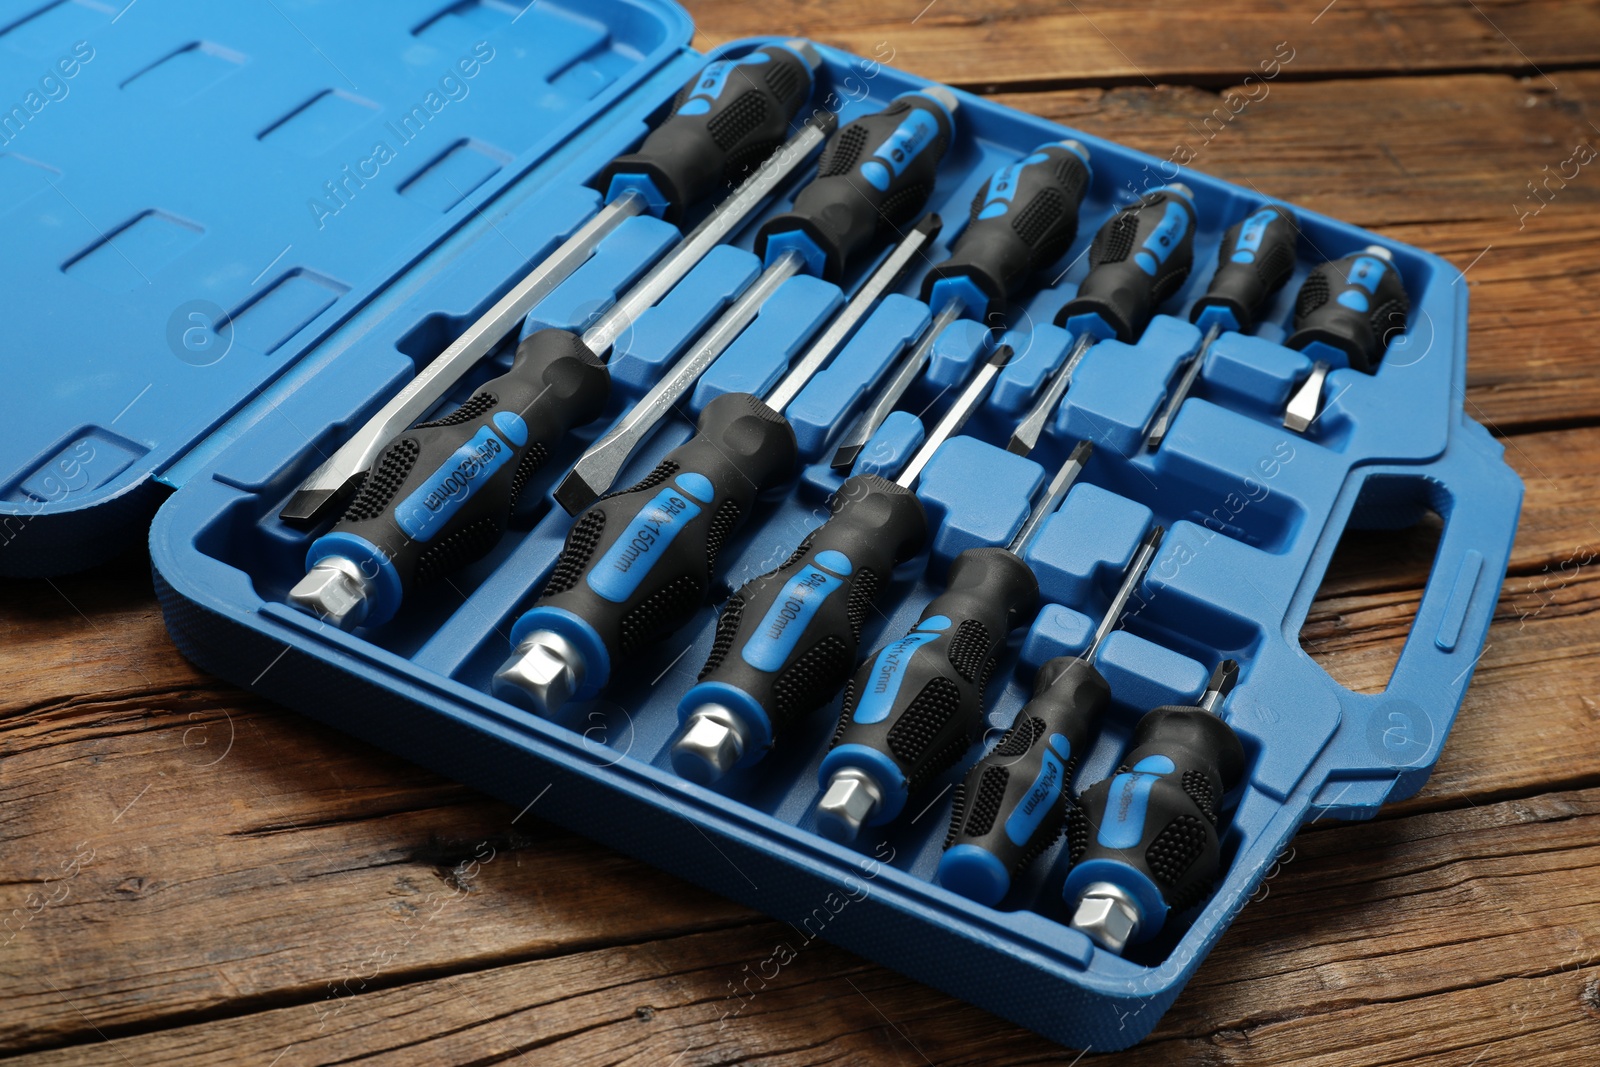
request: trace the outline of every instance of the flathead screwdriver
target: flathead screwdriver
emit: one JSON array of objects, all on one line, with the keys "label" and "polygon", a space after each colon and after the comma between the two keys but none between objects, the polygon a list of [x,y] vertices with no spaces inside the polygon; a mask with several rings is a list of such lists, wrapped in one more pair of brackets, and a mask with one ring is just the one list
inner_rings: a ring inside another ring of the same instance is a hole
[{"label": "flathead screwdriver", "polygon": [[[722,183],[736,181],[771,155],[787,137],[789,124],[809,96],[820,59],[810,43],[797,40],[763,47],[740,59],[713,61],[681,89],[670,114],[635,151],[614,159],[600,175],[605,205],[428,364],[301,484],[279,515],[287,523],[310,527],[328,518],[346,501],[387,443],[430,409],[546,296],[574,272],[623,221],[647,212],[677,223],[685,209],[711,195]],[[715,213],[661,262],[647,287],[658,299],[728,231],[719,224],[736,220],[732,212]],[[779,179],[804,160],[804,152],[771,174]]]},{"label": "flathead screwdriver", "polygon": [[[819,158],[816,177],[797,195],[791,209],[766,221],[757,233],[756,250],[765,263],[762,272],[709,333],[731,341],[787,279],[803,272],[837,282],[851,261],[883,233],[896,231],[922,210],[932,192],[939,165],[953,140],[959,105],[953,93],[939,85],[898,96],[881,110],[855,119],[834,133]],[[607,492],[634,451],[722,351],[720,347],[701,345],[687,353],[624,417],[583,454],[555,491],[556,501],[574,516]]]},{"label": "flathead screwdriver", "polygon": [[[454,412],[400,433],[383,450],[341,519],[307,548],[307,575],[289,591],[289,603],[342,629],[380,625],[392,618],[411,588],[484,557],[502,537],[522,489],[548,458],[552,447],[568,430],[597,418],[604,409],[611,387],[606,355],[630,322],[670,288],[669,267],[680,266],[684,272],[761,205],[783,179],[823,141],[828,123],[808,124],[722,203],[671,255],[579,336],[566,329],[546,328],[521,339],[511,369],[488,382]],[[641,289],[654,293],[649,300],[635,299]]]},{"label": "flathead screwdriver", "polygon": [[861,451],[930,360],[933,347],[944,331],[964,314],[984,322],[990,311],[1006,304],[1013,290],[1034,272],[1061,259],[1077,235],[1079,208],[1092,179],[1087,149],[1073,139],[1042,145],[1026,156],[995,171],[976,192],[969,211],[969,221],[947,259],[933,267],[924,278],[922,299],[936,311],[867,410],[859,417],[841,443],[831,463],[835,470],[849,471]]},{"label": "flathead screwdriver", "polygon": [[1153,528],[1137,548],[1116,593],[1083,655],[1049,659],[1037,672],[1032,696],[990,752],[975,763],[957,788],[948,836],[936,876],[942,886],[986,904],[997,904],[1008,891],[1014,877],[1059,838],[1067,818],[1070,781],[1090,734],[1110,703],[1110,688],[1094,662],[1143,578],[1161,543],[1163,528]]},{"label": "flathead screwdriver", "polygon": [[782,414],[785,407],[939,233],[939,218],[931,215],[912,228],[783,380],[764,399],[747,392],[727,393],[711,401],[702,411],[694,438],[667,453],[652,472],[632,488],[604,497],[586,510],[569,531],[564,548],[535,605],[518,619],[512,630],[513,653],[493,678],[493,691],[501,698],[550,716],[571,698],[586,699],[599,693],[618,669],[650,646],[681,628],[701,607],[721,549],[750,516],[758,496],[791,476],[799,460],[794,432]]},{"label": "flathead screwdriver", "polygon": [[898,818],[909,798],[951,765],[971,746],[983,726],[985,692],[1010,633],[1033,617],[1038,601],[1038,582],[1021,555],[1056,509],[1088,460],[1093,446],[1082,441],[1058,470],[1007,547],[967,548],[952,561],[945,589],[925,607],[913,629],[863,661],[846,688],[839,724],[818,775],[825,789],[817,807],[818,829],[833,840],[853,841],[863,826],[879,826]]},{"label": "flathead screwdriver", "polygon": [[1220,707],[1238,680],[1239,664],[1227,659],[1215,669],[1197,706],[1161,706],[1143,716],[1136,727],[1132,746],[1116,775],[1087,789],[1069,812],[1068,851],[1072,864],[1062,894],[1073,913],[1071,925],[1111,952],[1120,954],[1128,944],[1146,941],[1158,934],[1171,913],[1180,913],[1199,903],[1211,891],[1221,866],[1220,807],[1224,796],[1241,782],[1246,766],[1245,752],[1234,730],[1220,717]]},{"label": "flathead screwdriver", "polygon": [[870,473],[848,478],[830,498],[830,518],[806,537],[781,566],[744,584],[723,606],[710,655],[697,681],[677,707],[683,727],[669,754],[674,767],[683,777],[710,784],[736,766],[750,766],[762,757],[780,735],[828,701],[845,684],[854,668],[863,620],[878,592],[890,581],[894,568],[920,552],[927,539],[927,516],[912,489],[940,446],[959,431],[983,400],[1013,351],[1002,344],[962,391],[894,482]]},{"label": "flathead screwdriver", "polygon": [[1190,312],[1191,321],[1205,332],[1199,347],[1185,366],[1166,403],[1146,435],[1147,448],[1157,450],[1198,377],[1213,343],[1226,331],[1249,333],[1269,298],[1282,288],[1294,271],[1300,229],[1293,213],[1277,205],[1264,205],[1229,229],[1219,245],[1217,265],[1205,294],[1197,300]]},{"label": "flathead screwdriver", "polygon": [[1293,331],[1284,345],[1302,351],[1314,360],[1312,372],[1291,397],[1284,414],[1283,426],[1304,434],[1320,414],[1322,384],[1330,370],[1341,363],[1369,374],[1375,374],[1393,338],[1405,330],[1410,302],[1403,281],[1388,249],[1374,244],[1355,254],[1321,264],[1307,275],[1297,296]]},{"label": "flathead screwdriver", "polygon": [[1097,232],[1088,253],[1090,269],[1073,298],[1056,314],[1056,324],[1065,327],[1075,338],[1062,365],[1048,381],[1031,410],[1018,425],[1007,446],[1013,453],[1025,455],[1033,450],[1082,361],[1096,341],[1113,338],[1130,344],[1137,340],[1157,310],[1183,286],[1192,266],[1196,216],[1191,189],[1174,183],[1148,192],[1110,217]]}]

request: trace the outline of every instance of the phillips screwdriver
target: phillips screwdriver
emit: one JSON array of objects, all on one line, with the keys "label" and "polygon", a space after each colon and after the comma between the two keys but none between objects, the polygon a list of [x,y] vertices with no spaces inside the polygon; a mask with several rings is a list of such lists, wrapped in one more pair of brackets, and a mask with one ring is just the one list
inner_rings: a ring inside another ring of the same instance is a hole
[{"label": "phillips screwdriver", "polygon": [[1019,424],[1006,448],[1024,456],[1033,450],[1087,352],[1098,340],[1114,338],[1129,344],[1136,341],[1160,306],[1180,290],[1191,270],[1196,216],[1191,189],[1178,183],[1144,193],[1138,200],[1117,212],[1099,228],[1087,254],[1090,268],[1074,297],[1059,312],[1054,321],[1075,336],[1063,365],[1054,374],[1027,415]]},{"label": "phillips screwdriver", "polygon": [[1282,207],[1267,204],[1227,230],[1219,247],[1217,266],[1205,294],[1198,299],[1191,310],[1190,320],[1205,331],[1197,353],[1189,359],[1165,406],[1147,433],[1146,444],[1151,451],[1158,450],[1178,411],[1197,380],[1211,346],[1224,331],[1250,333],[1269,298],[1282,288],[1294,271],[1300,229],[1294,214]]},{"label": "phillips screwdriver", "polygon": [[762,757],[778,735],[829,700],[848,681],[856,660],[862,622],[877,593],[891,578],[894,568],[922,550],[927,538],[927,516],[912,489],[942,443],[958,432],[982,401],[1014,351],[1001,344],[968,383],[894,482],[873,474],[852,475],[832,496],[828,521],[808,535],[780,567],[746,583],[723,604],[710,655],[697,681],[677,707],[684,728],[669,752],[674,768],[683,776],[708,785],[736,766],[750,766]]},{"label": "phillips screwdriver", "polygon": [[1115,776],[1089,788],[1069,811],[1067,837],[1071,868],[1062,893],[1073,913],[1071,925],[1111,952],[1120,954],[1127,944],[1148,941],[1162,929],[1169,914],[1185,912],[1209,894],[1220,869],[1219,808],[1224,796],[1242,781],[1246,753],[1234,731],[1220,716],[1219,708],[1238,680],[1239,664],[1230,659],[1217,666],[1197,706],[1166,705],[1148,712],[1136,726],[1132,749]]},{"label": "phillips screwdriver", "polygon": [[[299,486],[279,517],[298,526],[315,526],[346,502],[385,445],[439,402],[455,383],[525,317],[527,313],[592,255],[598,245],[626,219],[647,212],[677,223],[685,208],[710,196],[724,182],[736,181],[769,157],[787,137],[789,124],[810,95],[820,58],[808,42],[798,40],[763,47],[740,59],[713,61],[680,90],[670,114],[634,152],[615,158],[600,175],[606,204],[425,367]],[[743,217],[730,212],[715,213],[682,242],[638,288],[658,300]],[[768,174],[772,187],[803,162],[810,149],[797,141],[789,150],[794,154]]]},{"label": "phillips screwdriver", "polygon": [[824,129],[810,123],[721,204],[670,256],[579,336],[566,329],[545,328],[521,339],[511,369],[485,384],[454,412],[401,433],[386,446],[341,519],[308,547],[306,576],[289,591],[289,603],[343,629],[380,625],[392,618],[412,586],[474,562],[489,552],[502,536],[522,488],[549,456],[550,446],[569,430],[601,415],[611,387],[605,356],[634,319],[666,293],[659,280],[677,261],[701,259],[716,243],[761,204],[784,176],[823,140]]},{"label": "phillips screwdriver", "polygon": [[1294,329],[1285,346],[1303,351],[1315,360],[1311,375],[1292,396],[1285,410],[1283,426],[1303,434],[1317,418],[1323,383],[1332,366],[1340,361],[1357,370],[1374,375],[1393,337],[1404,331],[1409,311],[1409,301],[1404,284],[1388,250],[1375,244],[1356,254],[1318,265],[1304,280],[1296,300]]},{"label": "phillips screwdriver", "polygon": [[[933,190],[937,169],[953,138],[958,102],[949,89],[934,86],[901,95],[880,111],[856,119],[836,131],[818,159],[817,176],[797,195],[791,210],[769,219],[758,232],[755,251],[765,260],[762,273],[725,314],[717,332],[731,340],[757,314],[762,303],[788,278],[803,271],[837,283],[849,261],[883,232],[898,229],[922,210]],[[627,415],[585,452],[556,489],[556,501],[575,516],[609,490],[631,454],[720,352],[704,345],[686,355]]]},{"label": "phillips screwdriver", "polygon": [[759,495],[790,477],[798,461],[796,438],[782,411],[939,232],[938,216],[928,216],[908,233],[784,379],[763,399],[745,392],[723,394],[704,407],[693,438],[669,452],[642,482],[591,505],[571,528],[563,550],[536,604],[512,626],[513,653],[492,680],[495,695],[549,716],[572,698],[589,699],[606,686],[615,667],[682,627],[701,608],[721,548],[748,517]]},{"label": "phillips screwdriver", "polygon": [[1016,875],[1057,840],[1067,821],[1070,781],[1091,732],[1111,701],[1110,687],[1095,665],[1095,658],[1136,591],[1161,542],[1164,530],[1158,525],[1140,543],[1107,610],[1083,655],[1052,658],[1038,669],[1032,696],[992,750],[971,767],[955,794],[950,828],[936,877],[941,885],[985,904],[994,905],[1004,897]]},{"label": "phillips screwdriver", "polygon": [[862,662],[846,689],[839,724],[819,772],[825,790],[817,806],[818,829],[826,836],[842,842],[853,841],[863,825],[883,825],[898,817],[909,797],[954,763],[977,738],[984,722],[984,693],[1011,631],[1031,618],[1038,604],[1038,582],[1021,555],[1060,503],[1090,457],[1092,446],[1085,440],[1072,451],[1007,547],[971,548],[960,553],[951,564],[946,589],[926,606],[912,630]]},{"label": "phillips screwdriver", "polygon": [[830,465],[846,472],[928,362],[939,335],[964,314],[985,322],[991,309],[1006,305],[1012,289],[1035,271],[1059,260],[1076,238],[1080,205],[1093,178],[1087,150],[1075,139],[1047,144],[992,174],[978,190],[971,204],[969,223],[945,260],[924,277],[922,299],[937,311],[875,399],[846,435]]}]

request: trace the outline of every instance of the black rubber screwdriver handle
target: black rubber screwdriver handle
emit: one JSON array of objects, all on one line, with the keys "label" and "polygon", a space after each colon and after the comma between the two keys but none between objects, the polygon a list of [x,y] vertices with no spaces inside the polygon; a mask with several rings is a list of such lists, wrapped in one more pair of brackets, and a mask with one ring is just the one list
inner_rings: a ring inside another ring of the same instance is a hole
[{"label": "black rubber screwdriver handle", "polygon": [[932,268],[923,281],[923,299],[936,309],[952,298],[961,299],[971,315],[981,319],[991,305],[1005,305],[1013,288],[1034,272],[1062,258],[1078,234],[1079,209],[1092,177],[1084,153],[1054,142],[995,172],[979,189],[971,204],[969,223],[955,243],[949,257]]},{"label": "black rubber screwdriver handle", "polygon": [[847,262],[883,230],[901,228],[921,212],[933,190],[938,167],[951,142],[954,128],[950,109],[929,94],[920,92],[900,95],[882,110],[854,120],[834,132],[819,157],[817,176],[801,190],[790,210],[766,221],[756,237],[755,251],[769,262],[781,251],[799,250],[812,273],[837,283]]},{"label": "black rubber screwdriver handle", "polygon": [[502,536],[521,489],[547,459],[550,446],[571,429],[598,417],[606,404],[610,380],[605,364],[569,331],[546,328],[520,342],[510,371],[489,381],[453,413],[400,434],[382,451],[342,519],[313,545],[311,556],[339,554],[358,556],[378,567],[377,591],[365,624],[377,625],[389,618],[412,585],[471,563],[486,554]]},{"label": "black rubber screwdriver handle", "polygon": [[1317,359],[1340,355],[1352,368],[1374,374],[1392,338],[1405,330],[1410,302],[1397,268],[1383,256],[1369,250],[1319,265],[1309,273],[1299,292],[1295,308],[1294,331],[1285,344]]},{"label": "black rubber screwdriver handle", "polygon": [[830,749],[838,751],[861,745],[887,757],[900,772],[904,793],[914,793],[957,760],[978,739],[984,720],[984,694],[1011,631],[1031,616],[1038,606],[1038,581],[1024,562],[1007,549],[987,547],[964,550],[950,566],[947,589],[930,602],[911,631],[863,661],[846,688],[842,714]]},{"label": "black rubber screwdriver handle", "polygon": [[1012,879],[1057,840],[1065,827],[1070,798],[1069,785],[1090,736],[1111,702],[1110,686],[1093,665],[1078,657],[1059,657],[1046,662],[1038,671],[1032,696],[994,748],[970,769],[956,794],[939,874],[941,884],[987,904],[997,904],[1007,893]]},{"label": "black rubber screwdriver handle", "polygon": [[1075,296],[1059,311],[1055,322],[1076,335],[1086,332],[1131,343],[1137,339],[1158,309],[1182,287],[1192,268],[1196,213],[1188,195],[1166,187],[1149,192],[1111,217],[1096,234],[1088,254],[1090,270]]},{"label": "black rubber screwdriver handle", "polygon": [[[518,634],[537,628],[551,611],[567,613],[569,625],[585,625],[605,648],[611,669],[682,626],[703,606],[717,558],[728,537],[746,521],[759,494],[790,476],[797,462],[797,445],[788,422],[748,392],[718,396],[703,409],[695,436],[666,455],[651,474],[632,487],[602,498],[585,511],[570,529],[563,550],[537,603],[515,625]],[[608,680],[591,666],[585,685],[598,690]]]},{"label": "black rubber screwdriver handle", "polygon": [[1219,247],[1217,266],[1205,294],[1198,299],[1191,310],[1191,320],[1205,330],[1215,324],[1220,331],[1251,331],[1269,298],[1285,284],[1294,271],[1300,229],[1293,213],[1278,205],[1265,205],[1228,229]]},{"label": "black rubber screwdriver handle", "polygon": [[639,192],[666,221],[678,223],[685,208],[709,196],[718,186],[735,184],[772,154],[787,138],[791,122],[810,95],[817,56],[803,54],[799,46],[767,45],[739,59],[714,61],[683,86],[675,98],[672,113],[651,132],[636,151],[616,158],[602,172],[598,181],[610,201],[625,191]]},{"label": "black rubber screwdriver handle", "polygon": [[830,502],[831,518],[811,534],[780,567],[745,584],[726,602],[720,617],[711,653],[697,683],[683,698],[680,709],[704,702],[722,702],[736,692],[741,706],[764,717],[772,737],[822,705],[844,686],[856,661],[862,622],[876,594],[889,581],[894,567],[919,551],[927,538],[927,519],[913,492],[875,475],[857,475],[843,483]]},{"label": "black rubber screwdriver handle", "polygon": [[1116,775],[1087,789],[1069,814],[1068,850],[1074,866],[1063,892],[1070,903],[1093,882],[1112,882],[1140,903],[1141,922],[1133,940],[1146,940],[1160,930],[1169,911],[1182,912],[1209,894],[1220,869],[1219,806],[1224,795],[1241,782],[1246,758],[1238,736],[1223,720],[1199,707],[1162,706],[1146,714],[1135,728],[1134,746]]}]

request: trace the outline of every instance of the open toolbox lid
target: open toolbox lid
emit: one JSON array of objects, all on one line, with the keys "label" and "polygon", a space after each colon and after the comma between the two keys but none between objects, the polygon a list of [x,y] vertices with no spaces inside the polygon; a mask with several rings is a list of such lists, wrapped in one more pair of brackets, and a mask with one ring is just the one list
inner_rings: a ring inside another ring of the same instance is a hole
[{"label": "open toolbox lid", "polygon": [[[0,287],[6,294],[6,383],[0,444],[0,576],[55,574],[89,567],[139,540],[162,496],[249,423],[268,416],[304,357],[455,233],[495,226],[500,192],[528,198],[583,144],[599,139],[625,146],[662,93],[630,96],[653,76],[676,88],[693,68],[687,14],[667,0],[547,0],[527,5],[489,0],[417,0],[370,6],[316,4],[218,5],[196,0],[146,0],[137,8],[39,1],[0,28],[0,60],[7,72],[0,135]],[[532,267],[562,236],[554,227],[573,212],[553,211],[551,227],[500,234],[499,253]]]}]

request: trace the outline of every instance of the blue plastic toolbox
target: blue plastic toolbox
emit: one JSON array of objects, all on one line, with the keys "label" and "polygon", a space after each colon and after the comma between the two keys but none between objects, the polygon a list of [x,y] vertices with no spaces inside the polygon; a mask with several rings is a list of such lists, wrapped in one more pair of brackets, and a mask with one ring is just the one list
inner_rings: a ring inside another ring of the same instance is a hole
[{"label": "blue plastic toolbox", "polygon": [[[966,94],[930,206],[947,220],[931,259],[942,259],[986,176],[1040,144],[1071,135],[1088,147],[1094,170],[1075,246],[1005,321],[1017,354],[983,408],[930,464],[917,491],[936,530],[930,551],[903,567],[863,629],[862,652],[908,630],[963,548],[1005,543],[1027,515],[1030,496],[1080,437],[1097,444],[1085,474],[1028,553],[1046,601],[991,683],[990,734],[1010,723],[1045,659],[1081,650],[1140,539],[1157,522],[1169,530],[1132,616],[1100,654],[1115,702],[1074,779],[1080,789],[1113,772],[1143,711],[1196,699],[1219,658],[1244,664],[1224,715],[1245,743],[1247,779],[1225,802],[1224,879],[1202,904],[1120,958],[1066,925],[1059,843],[992,908],[936,885],[953,783],[981,746],[927,790],[927,810],[846,848],[816,834],[812,810],[838,700],[761,763],[706,789],[674,775],[665,751],[716,624],[711,602],[677,639],[627,665],[605,696],[546,721],[489,695],[489,678],[508,653],[510,627],[547,578],[571,521],[550,490],[584,445],[646,389],[758,269],[747,225],[618,342],[609,414],[563,443],[526,492],[512,531],[486,559],[415,594],[392,622],[346,634],[284,604],[314,533],[285,526],[277,512],[309,471],[600,204],[592,182],[606,161],[635,145],[705,58],[689,50],[690,20],[667,0],[238,5],[146,0],[133,14],[41,1],[0,31],[0,51],[20,108],[0,118],[0,290],[9,293],[0,573],[34,576],[88,567],[148,534],[157,587],[175,643],[202,667],[523,808],[767,912],[1071,1046],[1126,1047],[1149,1032],[1300,825],[1314,817],[1360,818],[1419,789],[1436,761],[1485,640],[1516,524],[1522,487],[1489,434],[1463,414],[1468,287],[1443,259],[1302,210],[1299,265],[1253,335],[1224,334],[1160,451],[1143,449],[1141,436],[1200,337],[1187,312],[1206,284],[1223,231],[1261,203],[1261,195]],[[1031,459],[1000,447],[1070,340],[1051,320],[1084,275],[1083,251],[1101,220],[1144,190],[1177,177],[1196,194],[1195,272],[1136,343],[1094,346]],[[1298,632],[1344,530],[1406,527],[1431,510],[1445,520],[1428,586],[1386,689],[1361,695],[1340,687],[1301,649]],[[916,268],[860,328],[792,413],[807,468],[724,548],[720,577],[732,588],[778,563],[821,518],[839,478],[826,464],[840,427],[929,318]],[[1282,429],[1279,412],[1312,360],[1282,345],[1298,284],[1314,265],[1376,243],[1389,250],[1411,296],[1410,320],[1375,374],[1334,368],[1324,414],[1305,435]],[[867,271],[862,264],[840,285],[794,277],[623,472],[626,485],[692,432],[691,415],[716,395],[770,380]],[[648,214],[627,221],[530,316],[534,323],[579,328],[617,296],[680,231]],[[870,60],[825,49],[812,105],[850,119],[926,82]],[[945,331],[906,409],[918,411],[964,380],[1001,338],[965,320]],[[891,468],[909,443],[903,416],[879,434],[874,460]],[[440,406],[448,410],[510,362],[504,345]]]}]

